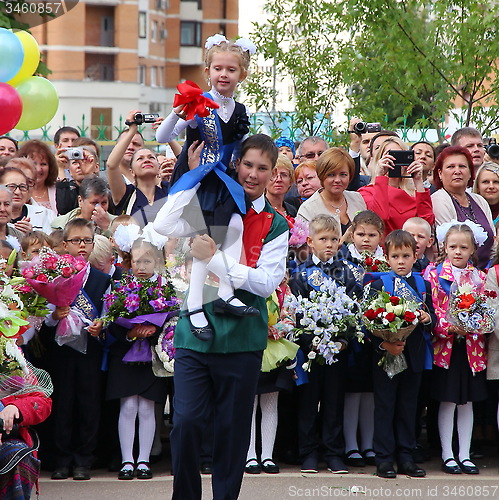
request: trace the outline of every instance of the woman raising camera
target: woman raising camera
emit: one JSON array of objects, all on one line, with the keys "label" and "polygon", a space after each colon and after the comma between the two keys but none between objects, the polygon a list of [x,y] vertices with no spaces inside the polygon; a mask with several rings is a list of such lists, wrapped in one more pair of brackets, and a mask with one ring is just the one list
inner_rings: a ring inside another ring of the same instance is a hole
[{"label": "woman raising camera", "polygon": [[374,156],[373,165],[374,178],[368,186],[361,187],[359,191],[363,197],[368,209],[377,213],[382,219],[385,225],[385,235],[396,229],[401,229],[405,221],[412,217],[420,217],[426,220],[432,226],[435,219],[429,189],[425,189],[423,182],[423,163],[418,160],[412,162],[407,168],[403,167],[401,173],[407,177],[390,177],[389,172],[394,171],[395,159],[389,152],[394,151],[404,151],[409,149],[405,143],[396,137],[388,137],[381,145]]}]

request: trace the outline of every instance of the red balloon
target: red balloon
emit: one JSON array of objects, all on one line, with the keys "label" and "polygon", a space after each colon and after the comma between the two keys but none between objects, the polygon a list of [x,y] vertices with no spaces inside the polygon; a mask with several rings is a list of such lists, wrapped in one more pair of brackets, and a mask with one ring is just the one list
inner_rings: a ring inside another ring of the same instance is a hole
[{"label": "red balloon", "polygon": [[22,112],[22,101],[16,89],[6,83],[0,83],[0,113],[1,117],[0,124],[0,135],[3,135],[14,129],[20,119]]}]

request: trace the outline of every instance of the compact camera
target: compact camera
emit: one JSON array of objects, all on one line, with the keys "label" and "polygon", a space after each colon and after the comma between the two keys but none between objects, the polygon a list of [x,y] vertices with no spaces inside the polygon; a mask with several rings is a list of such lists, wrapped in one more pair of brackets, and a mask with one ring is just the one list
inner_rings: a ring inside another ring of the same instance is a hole
[{"label": "compact camera", "polygon": [[141,125],[144,123],[153,123],[159,118],[159,114],[155,113],[136,113],[134,116],[134,121],[137,125]]},{"label": "compact camera", "polygon": [[83,160],[84,158],[84,152],[83,148],[77,147],[73,148],[68,148],[64,153],[68,159],[69,160]]},{"label": "compact camera", "polygon": [[355,124],[353,128],[354,132],[360,135],[366,133],[377,133],[381,131],[381,124],[379,123],[375,123],[359,122]]},{"label": "compact camera", "polygon": [[404,175],[403,168],[409,166],[415,159],[414,150],[389,150],[388,154],[394,157],[395,159],[393,168],[388,170],[388,177],[397,178],[411,178],[411,175]]},{"label": "compact camera", "polygon": [[490,138],[489,141],[489,145],[485,147],[487,153],[491,159],[499,159],[499,145],[497,144],[497,140],[494,138]]}]

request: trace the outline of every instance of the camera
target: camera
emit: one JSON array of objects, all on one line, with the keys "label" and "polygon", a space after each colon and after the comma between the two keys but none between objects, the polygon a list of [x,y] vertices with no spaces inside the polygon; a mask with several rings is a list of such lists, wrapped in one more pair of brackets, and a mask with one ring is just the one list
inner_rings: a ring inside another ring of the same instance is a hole
[{"label": "camera", "polygon": [[485,146],[486,151],[490,158],[493,159],[499,159],[499,144],[498,146],[497,141],[495,138],[491,138],[490,137],[488,146]]},{"label": "camera", "polygon": [[159,114],[155,113],[136,113],[134,116],[134,121],[137,125],[141,125],[144,123],[154,123],[159,116]]},{"label": "camera", "polygon": [[64,153],[68,160],[83,160],[84,158],[84,153],[83,148],[79,147],[74,147],[76,148],[68,148]]},{"label": "camera", "polygon": [[406,167],[410,165],[415,159],[414,150],[389,150],[387,153],[395,158],[393,169],[389,169],[388,173],[388,177],[395,178],[411,178],[411,175],[402,175],[402,167]]},{"label": "camera", "polygon": [[359,122],[355,124],[353,128],[355,133],[360,135],[366,133],[377,133],[381,131],[381,124],[379,123],[375,123]]}]

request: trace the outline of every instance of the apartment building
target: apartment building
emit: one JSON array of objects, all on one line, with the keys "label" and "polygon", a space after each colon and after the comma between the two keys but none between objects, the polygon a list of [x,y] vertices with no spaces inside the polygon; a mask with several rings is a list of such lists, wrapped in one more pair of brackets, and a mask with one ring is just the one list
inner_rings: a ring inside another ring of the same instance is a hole
[{"label": "apartment building", "polygon": [[56,87],[60,98],[59,110],[50,124],[52,134],[64,121],[68,125],[81,125],[84,114],[89,128],[85,135],[96,137],[101,123],[108,126],[107,133],[110,139],[117,134],[112,129],[130,109],[139,109],[144,112],[156,112],[164,115],[170,111],[177,84],[186,79],[193,80],[201,86],[205,85],[203,74],[203,50],[205,38],[215,33],[222,33],[229,37],[236,37],[238,28],[238,0],[80,0],[76,6],[63,15],[32,29],[52,73],[49,77]]}]

